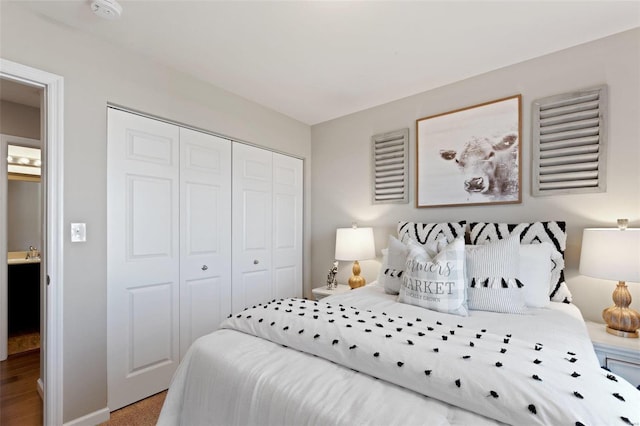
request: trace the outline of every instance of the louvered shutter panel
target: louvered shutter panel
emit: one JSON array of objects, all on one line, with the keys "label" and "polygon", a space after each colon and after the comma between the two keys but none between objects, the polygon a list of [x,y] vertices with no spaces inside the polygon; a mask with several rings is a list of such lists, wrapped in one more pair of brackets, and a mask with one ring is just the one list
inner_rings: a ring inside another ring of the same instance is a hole
[{"label": "louvered shutter panel", "polygon": [[534,101],[533,106],[533,162],[532,191],[534,196],[596,192],[606,191],[606,134],[607,86],[601,86],[590,90],[554,96]]},{"label": "louvered shutter panel", "polygon": [[408,192],[408,150],[409,128],[372,136],[372,201],[375,204],[386,203],[408,203],[409,199]]}]

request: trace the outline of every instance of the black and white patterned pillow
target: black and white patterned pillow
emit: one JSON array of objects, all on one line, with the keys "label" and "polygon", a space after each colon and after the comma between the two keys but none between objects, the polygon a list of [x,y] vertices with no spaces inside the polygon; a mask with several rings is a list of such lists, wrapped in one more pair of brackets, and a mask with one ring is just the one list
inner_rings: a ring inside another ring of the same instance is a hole
[{"label": "black and white patterned pillow", "polygon": [[452,242],[458,237],[462,237],[465,235],[466,221],[445,223],[420,223],[400,221],[397,228],[398,236],[399,240],[406,244],[410,239],[422,245],[435,242],[441,237],[445,238],[447,244]]},{"label": "black and white patterned pillow", "polygon": [[520,244],[535,244],[545,242],[551,243],[553,247],[552,254],[552,263],[550,289],[549,297],[552,301],[568,303],[572,302],[572,296],[566,284],[564,276],[564,252],[566,248],[566,223],[562,221],[509,224],[503,223],[470,223],[470,238],[471,244],[485,244],[492,241],[503,239],[513,234],[520,234]]}]

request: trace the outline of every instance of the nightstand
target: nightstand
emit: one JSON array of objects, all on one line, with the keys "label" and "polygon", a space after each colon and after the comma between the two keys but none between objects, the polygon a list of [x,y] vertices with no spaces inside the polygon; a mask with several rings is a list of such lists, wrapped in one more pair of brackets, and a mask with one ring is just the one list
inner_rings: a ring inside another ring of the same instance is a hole
[{"label": "nightstand", "polygon": [[620,375],[628,381],[635,387],[640,386],[640,339],[636,338],[625,338],[616,336],[606,332],[604,324],[587,321],[586,325],[597,356],[601,366],[606,367],[614,373]]},{"label": "nightstand", "polygon": [[351,290],[350,286],[343,284],[339,284],[335,289],[328,290],[326,286],[318,287],[311,290],[315,299],[318,300],[331,295],[343,293]]}]

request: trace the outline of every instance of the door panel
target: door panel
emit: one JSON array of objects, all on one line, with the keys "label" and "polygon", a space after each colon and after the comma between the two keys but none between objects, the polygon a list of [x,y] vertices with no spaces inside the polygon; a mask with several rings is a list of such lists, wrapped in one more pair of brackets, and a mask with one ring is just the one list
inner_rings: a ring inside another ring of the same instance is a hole
[{"label": "door panel", "polygon": [[186,182],[181,196],[186,197],[185,203],[188,209],[185,215],[186,238],[185,255],[210,255],[220,252],[220,238],[219,234],[220,222],[218,211],[219,209],[218,203],[221,202],[221,189],[219,185],[206,184],[190,182]]},{"label": "door panel", "polygon": [[244,290],[242,294],[238,294],[238,300],[236,301],[240,306],[249,307],[270,301],[273,298],[271,286],[265,285],[271,282],[271,275],[269,269],[259,269],[257,270],[243,272],[240,278],[242,282],[241,286]]},{"label": "door panel", "polygon": [[296,209],[298,201],[295,195],[291,194],[276,194],[274,196],[274,228],[276,231],[274,234],[274,249],[281,250],[287,249],[294,250],[299,247],[296,243],[297,234],[297,230],[295,225],[297,220]]},{"label": "door panel", "polygon": [[176,141],[170,137],[155,133],[130,128],[126,130],[126,157],[128,160],[153,163],[161,165],[171,166],[175,166],[174,149],[174,145]]},{"label": "door panel", "polygon": [[178,200],[179,180],[178,176],[179,132],[176,126],[108,108],[107,227],[108,406],[113,410],[166,389],[179,362],[179,305],[179,255]]},{"label": "door panel", "polygon": [[228,315],[230,311],[229,294],[230,282],[219,277],[189,280],[185,280],[182,294],[181,305],[183,308],[181,319],[181,342],[193,342],[199,337],[211,333],[221,321],[218,320]]},{"label": "door panel", "polygon": [[267,252],[269,249],[271,233],[269,222],[270,215],[266,214],[271,207],[270,193],[265,190],[243,190],[242,222],[243,235],[241,235],[244,253],[258,253]]},{"label": "door panel", "polygon": [[233,259],[232,274],[233,278],[232,299],[233,311],[238,311],[248,306],[268,301],[274,297],[272,285],[272,260],[271,256],[272,234],[272,152],[238,143],[233,143],[233,206],[234,216],[232,221],[233,235]]},{"label": "door panel", "polygon": [[273,275],[274,275],[275,291],[275,298],[281,298],[298,297],[298,288],[301,287],[301,283],[299,273],[299,268],[292,266],[286,266],[284,267],[274,268]]},{"label": "door panel", "polygon": [[231,311],[231,141],[188,129],[180,128],[181,165],[180,174],[181,197],[180,222],[180,239],[181,286],[180,301],[180,352],[182,358],[194,340],[217,329],[219,325]]},{"label": "door panel", "polygon": [[172,336],[171,332],[172,312],[172,298],[171,283],[160,283],[144,287],[132,288],[129,292],[129,338],[130,344],[129,367],[127,373],[127,378],[172,361]]},{"label": "door panel", "polygon": [[174,198],[173,187],[175,182],[171,179],[132,175],[127,174],[126,178],[125,207],[127,214],[125,218],[125,228],[127,243],[127,260],[132,261],[144,258],[148,259],[161,257],[166,258],[171,257],[174,246],[173,241],[175,237],[171,232],[158,232],[158,230],[172,230]]}]

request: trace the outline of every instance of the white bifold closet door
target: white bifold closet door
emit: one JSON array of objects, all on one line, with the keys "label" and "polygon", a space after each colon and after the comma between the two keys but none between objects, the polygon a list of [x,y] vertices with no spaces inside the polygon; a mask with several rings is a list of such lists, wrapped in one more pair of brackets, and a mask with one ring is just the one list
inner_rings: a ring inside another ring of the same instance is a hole
[{"label": "white bifold closet door", "polygon": [[179,362],[179,215],[179,127],[110,109],[108,115],[107,241],[108,403],[111,411],[166,388]]},{"label": "white bifold closet door", "polygon": [[303,160],[273,152],[273,179],[272,256],[273,298],[302,297],[303,283],[302,263],[303,251]]},{"label": "white bifold closet door", "polygon": [[233,144],[233,189],[232,194],[234,215],[232,220],[233,236],[232,297],[233,311],[236,312],[250,306],[267,301],[272,297],[272,263],[271,259],[272,221],[272,172],[273,164],[271,152],[246,145]]},{"label": "white bifold closet door", "polygon": [[230,234],[229,227],[231,211],[231,142],[211,135],[199,133],[170,124],[110,108],[108,112],[107,247],[108,345],[108,406],[111,411],[166,389],[183,353],[197,337],[215,330],[224,317],[230,313]]},{"label": "white bifold closet door", "polygon": [[302,160],[243,144],[233,144],[233,233],[232,300],[234,312],[275,298],[288,297],[300,297],[302,293],[302,264],[303,164]]},{"label": "white bifold closet door", "polygon": [[180,360],[195,339],[216,330],[225,317],[232,312],[276,298],[302,296],[302,267],[303,161],[297,159],[109,107],[108,112],[107,225],[108,407],[114,410],[166,389]]},{"label": "white bifold closet door", "polygon": [[180,358],[184,356],[187,350],[196,339],[217,329],[219,325],[231,312],[231,141],[180,127],[180,332]]}]

